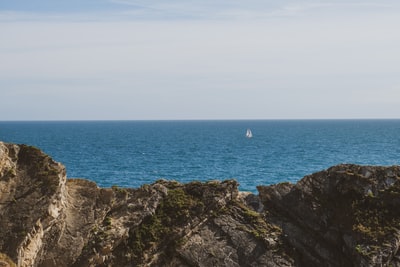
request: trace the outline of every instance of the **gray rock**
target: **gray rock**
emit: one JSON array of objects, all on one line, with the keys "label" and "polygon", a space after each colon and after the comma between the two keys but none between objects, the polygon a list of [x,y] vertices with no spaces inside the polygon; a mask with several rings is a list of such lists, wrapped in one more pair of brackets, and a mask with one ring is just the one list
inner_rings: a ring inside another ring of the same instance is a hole
[{"label": "gray rock", "polygon": [[269,214],[268,219],[281,226],[288,245],[297,251],[301,266],[397,266],[399,259],[398,247],[400,220],[400,213],[398,208],[400,203],[400,166],[385,167],[349,165],[335,166],[327,170],[305,177],[295,185],[290,188],[281,184],[270,186],[259,186],[260,198]]},{"label": "gray rock", "polygon": [[0,143],[0,241],[0,264],[9,266],[272,266],[400,266],[399,246],[400,242],[400,167],[379,167],[373,166],[339,165],[305,177],[296,184],[284,183],[268,186],[258,186],[259,196],[238,191],[238,184],[235,180],[222,181],[181,183],[163,180],[134,189],[113,187],[100,189],[94,182],[82,179],[67,179],[65,168],[35,147]]}]

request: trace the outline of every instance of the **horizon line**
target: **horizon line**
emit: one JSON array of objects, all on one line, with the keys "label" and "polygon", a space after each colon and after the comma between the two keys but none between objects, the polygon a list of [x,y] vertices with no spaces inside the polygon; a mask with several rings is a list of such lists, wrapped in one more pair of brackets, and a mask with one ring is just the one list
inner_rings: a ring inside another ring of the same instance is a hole
[{"label": "horizon line", "polygon": [[216,119],[24,119],[8,120],[4,120],[0,119],[0,122],[116,122],[143,121],[152,121],[158,122],[166,121],[164,122],[173,121],[321,121],[325,120],[326,121],[330,120],[332,121],[345,120],[349,121],[353,120],[400,120],[400,116],[399,118],[279,118],[257,119],[220,119],[222,118]]}]

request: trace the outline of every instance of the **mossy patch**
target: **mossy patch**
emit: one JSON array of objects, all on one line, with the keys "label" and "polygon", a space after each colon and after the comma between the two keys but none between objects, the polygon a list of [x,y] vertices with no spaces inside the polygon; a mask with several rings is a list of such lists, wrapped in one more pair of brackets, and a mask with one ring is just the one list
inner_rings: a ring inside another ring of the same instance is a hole
[{"label": "mossy patch", "polygon": [[116,185],[112,185],[112,190],[116,193],[116,197],[119,198],[126,199],[128,197],[129,193],[127,188],[123,188]]},{"label": "mossy patch", "polygon": [[136,264],[142,262],[146,250],[153,250],[162,247],[166,248],[166,251],[173,253],[174,250],[181,242],[182,237],[178,227],[184,225],[201,210],[203,210],[204,204],[196,198],[188,194],[181,188],[168,189],[168,194],[158,206],[154,214],[145,218],[139,226],[130,232],[130,240],[129,245],[133,253],[133,258]]},{"label": "mossy patch", "polygon": [[352,205],[354,217],[354,223],[352,229],[355,233],[359,244],[355,247],[355,251],[359,254],[367,257],[381,250],[383,244],[394,235],[396,235],[400,225],[400,212],[398,208],[399,194],[399,188],[393,187],[389,189],[380,191],[379,194],[372,197],[368,194],[363,198],[353,201]]},{"label": "mossy patch", "polygon": [[242,217],[244,223],[242,230],[244,230],[250,234],[255,238],[261,241],[265,242],[269,238],[273,236],[277,236],[281,234],[282,229],[277,226],[267,223],[265,219],[262,214],[250,209],[240,202],[235,202],[235,206],[234,204],[229,212],[231,214],[237,214]]}]

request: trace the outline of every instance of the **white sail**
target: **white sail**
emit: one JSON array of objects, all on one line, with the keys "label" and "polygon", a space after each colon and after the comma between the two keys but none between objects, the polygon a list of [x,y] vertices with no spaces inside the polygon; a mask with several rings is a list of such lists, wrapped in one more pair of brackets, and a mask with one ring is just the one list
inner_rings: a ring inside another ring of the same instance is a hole
[{"label": "white sail", "polygon": [[248,138],[252,138],[253,136],[252,131],[249,129],[247,129],[246,134],[247,139]]}]

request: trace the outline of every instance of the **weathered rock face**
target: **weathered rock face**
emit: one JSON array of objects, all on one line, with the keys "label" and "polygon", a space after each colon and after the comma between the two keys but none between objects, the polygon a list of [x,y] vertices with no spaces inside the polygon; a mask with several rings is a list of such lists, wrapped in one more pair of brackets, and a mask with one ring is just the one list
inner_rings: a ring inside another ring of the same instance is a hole
[{"label": "weathered rock face", "polygon": [[304,178],[295,185],[286,183],[269,186],[259,186],[259,196],[238,191],[238,183],[233,181],[180,184],[176,182],[162,180],[136,189],[112,188],[100,189],[95,183],[81,179],[66,179],[65,168],[37,149],[22,145],[0,144],[0,266],[265,266],[400,266],[398,249],[400,241],[400,167],[374,167],[350,165],[340,165]]},{"label": "weathered rock face", "polygon": [[65,205],[65,184],[66,180],[64,167],[60,164],[55,162],[45,155],[38,149],[25,146],[7,145],[0,143],[0,244],[1,252],[7,255],[14,260],[18,259],[19,266],[33,266],[39,257],[43,247],[46,243],[49,237],[48,233],[63,223],[60,215]]},{"label": "weathered rock face", "polygon": [[380,167],[349,165],[338,165],[327,170],[305,177],[295,185],[285,183],[272,186],[259,186],[260,197],[269,215],[267,220],[280,226],[288,246],[294,248],[298,254],[297,261],[301,266],[400,266],[400,256],[398,252],[400,240],[400,166]]},{"label": "weathered rock face", "polygon": [[116,188],[100,189],[92,182],[80,179],[66,179],[65,170],[61,164],[55,162],[37,148],[0,143],[0,246],[0,265],[11,266],[13,260],[18,266],[293,266],[294,260],[285,253],[279,228],[265,221],[260,214],[250,209],[241,200],[244,195],[238,192],[238,184],[234,181],[182,184],[170,181],[161,181],[135,189]]}]

